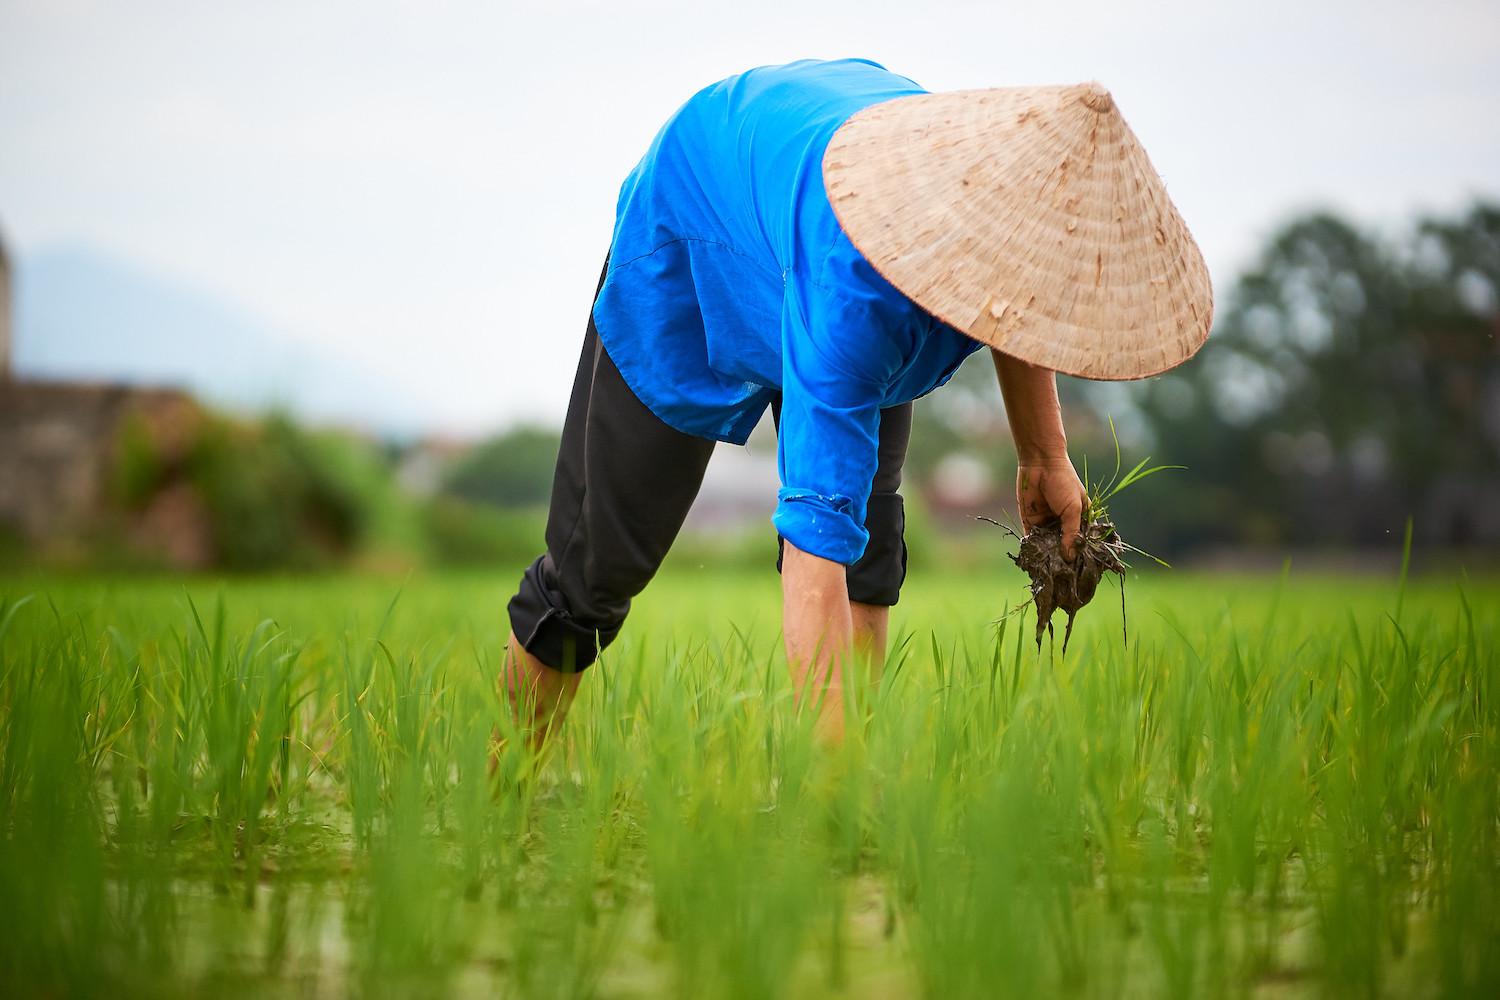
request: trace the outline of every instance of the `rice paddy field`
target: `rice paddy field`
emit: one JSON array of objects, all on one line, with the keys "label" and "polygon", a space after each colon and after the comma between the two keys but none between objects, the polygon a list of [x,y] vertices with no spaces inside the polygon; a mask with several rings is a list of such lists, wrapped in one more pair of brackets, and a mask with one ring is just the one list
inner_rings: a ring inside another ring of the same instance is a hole
[{"label": "rice paddy field", "polygon": [[861,693],[868,722],[839,750],[818,747],[793,709],[780,646],[778,580],[679,565],[654,583],[585,689],[560,739],[536,759],[518,739],[503,740],[492,772],[492,733],[508,724],[494,691],[512,575],[213,580],[0,577],[0,996],[1030,997],[1041,996],[1500,996],[1500,581],[1441,577],[1223,577],[1172,572],[1130,577],[1130,644],[1122,642],[1117,592],[1107,586],[1080,618],[1069,649],[1033,642],[1030,616],[995,621],[1025,593],[1020,573],[909,579],[881,683]]}]

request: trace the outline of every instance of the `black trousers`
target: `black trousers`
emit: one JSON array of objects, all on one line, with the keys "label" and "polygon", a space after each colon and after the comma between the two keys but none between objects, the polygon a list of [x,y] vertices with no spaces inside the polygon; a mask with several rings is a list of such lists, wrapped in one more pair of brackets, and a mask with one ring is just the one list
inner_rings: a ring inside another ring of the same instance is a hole
[{"label": "black trousers", "polygon": [[[552,668],[571,672],[586,669],[619,633],[634,598],[655,574],[682,525],[702,483],[715,441],[679,432],[658,419],[632,392],[604,349],[590,314],[560,445],[545,534],[546,552],[528,567],[508,608],[512,630],[525,649]],[[904,510],[898,490],[911,424],[911,403],[881,411],[878,465],[864,523],[871,536],[865,554],[846,571],[850,600],[868,604],[894,606],[905,576]],[[779,427],[779,398],[772,409]]]}]

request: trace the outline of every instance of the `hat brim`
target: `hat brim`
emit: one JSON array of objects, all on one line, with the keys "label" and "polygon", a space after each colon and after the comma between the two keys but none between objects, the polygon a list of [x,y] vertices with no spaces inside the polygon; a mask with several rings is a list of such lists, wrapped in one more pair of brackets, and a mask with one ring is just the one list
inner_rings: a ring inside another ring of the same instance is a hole
[{"label": "hat brim", "polygon": [[1139,379],[1165,372],[1193,356],[1209,336],[1213,305],[1212,284],[1201,253],[1151,163],[1106,91],[1095,84],[922,94],[898,98],[865,108],[845,122],[831,139],[822,163],[825,188],[840,225],[857,250],[895,287],[940,320],[1001,352],[1066,374],[1101,380]]}]

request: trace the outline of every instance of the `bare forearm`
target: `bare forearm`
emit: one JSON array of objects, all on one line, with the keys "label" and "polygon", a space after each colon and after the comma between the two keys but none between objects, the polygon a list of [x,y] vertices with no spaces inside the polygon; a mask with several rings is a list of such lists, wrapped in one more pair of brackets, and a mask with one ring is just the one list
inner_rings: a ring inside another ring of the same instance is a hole
[{"label": "bare forearm", "polygon": [[1044,465],[1059,460],[1066,461],[1067,445],[1057,393],[1055,372],[1032,365],[997,351],[991,352],[1020,464],[1024,466]]},{"label": "bare forearm", "polygon": [[1083,514],[1090,500],[1069,459],[1056,385],[1056,374],[992,350],[992,355],[1018,455],[1017,508],[1023,528],[1028,531],[1055,519],[1060,522],[1064,554],[1072,559],[1081,530]]},{"label": "bare forearm", "polygon": [[843,565],[801,551],[788,541],[783,562],[784,628],[786,651],[799,704],[817,707],[820,730],[835,737],[842,733],[842,672],[853,644],[853,624]]}]

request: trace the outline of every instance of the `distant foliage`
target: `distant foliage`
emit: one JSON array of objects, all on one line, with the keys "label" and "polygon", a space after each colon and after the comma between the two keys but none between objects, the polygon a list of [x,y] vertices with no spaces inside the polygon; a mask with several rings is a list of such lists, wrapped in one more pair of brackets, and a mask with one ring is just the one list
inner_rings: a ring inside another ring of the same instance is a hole
[{"label": "distant foliage", "polygon": [[184,565],[172,555],[173,545],[191,535],[190,551],[204,553],[186,566],[244,571],[333,568],[354,564],[400,568],[420,564],[514,566],[532,558],[542,546],[543,516],[535,505],[511,510],[444,494],[425,500],[401,491],[394,470],[400,453],[369,439],[342,432],[310,430],[279,414],[255,421],[208,414],[182,440],[169,448],[140,421],[126,424],[115,444],[109,491],[118,522],[115,536],[100,534],[91,559],[113,565]]},{"label": "distant foliage", "polygon": [[1182,542],[1230,535],[1232,540],[1347,545],[1386,541],[1409,514],[1415,517],[1419,539],[1452,547],[1500,541],[1500,348],[1495,337],[1500,330],[1500,207],[1479,205],[1457,220],[1425,219],[1403,239],[1387,243],[1326,214],[1296,220],[1273,238],[1254,269],[1240,278],[1223,303],[1212,339],[1197,361],[1149,384],[1140,405],[1158,457],[1189,466],[1194,488],[1169,492],[1204,496],[1199,484],[1212,484],[1215,505],[1180,511]]},{"label": "distant foliage", "polygon": [[119,435],[110,485],[112,498],[128,509],[138,509],[146,503],[154,492],[160,488],[167,473],[167,462],[146,424],[140,419],[131,419],[126,422]]},{"label": "distant foliage", "polygon": [[546,515],[540,510],[498,510],[493,507],[440,496],[425,505],[422,512],[422,523],[431,560],[437,564],[451,566],[518,566],[530,562],[542,549]]},{"label": "distant foliage", "polygon": [[[1115,419],[1130,457],[1188,466],[1119,500],[1117,520],[1130,537],[1148,549],[1169,554],[1209,544],[1367,545],[1392,543],[1408,515],[1415,519],[1418,541],[1447,547],[1500,546],[1500,208],[1479,203],[1457,218],[1426,218],[1395,238],[1366,232],[1331,214],[1315,213],[1293,220],[1272,236],[1252,268],[1232,283],[1221,280],[1214,332],[1199,356],[1167,375],[1136,384],[1060,380],[1074,460],[1105,458],[1112,450],[1106,418]],[[1009,457],[1005,433],[988,415],[1001,413],[987,357],[965,366],[954,390],[938,393],[922,417],[939,425],[914,434],[912,467],[919,476],[936,462],[931,448],[969,448],[993,460],[1003,490]]]},{"label": "distant foliage", "polygon": [[[1209,545],[1362,546],[1395,544],[1409,515],[1424,546],[1500,548],[1500,205],[1478,204],[1454,218],[1426,218],[1396,236],[1369,233],[1325,212],[1294,219],[1271,237],[1252,267],[1232,283],[1221,280],[1214,333],[1199,356],[1165,376],[1134,383],[1060,382],[1075,463],[1113,461],[1110,419],[1118,426],[1129,466],[1149,453],[1154,462],[1188,467],[1121,496],[1111,512],[1130,541],[1166,557]],[[162,513],[164,493],[191,491],[191,505],[211,536],[212,564],[236,570],[332,566],[381,546],[407,560],[493,565],[527,560],[542,548],[540,510],[548,499],[560,436],[556,430],[523,426],[467,451],[447,472],[430,502],[403,496],[395,485],[391,455],[356,437],[303,430],[283,416],[255,423],[208,418],[187,447],[166,446],[143,425],[127,425],[116,448],[110,496],[121,509],[143,521]],[[923,492],[932,501],[933,517],[960,523],[974,512],[932,489],[946,460],[958,456],[981,473],[979,509],[996,515],[1009,501],[1015,462],[988,352],[979,352],[945,389],[919,402],[906,469],[911,539],[925,531]],[[741,554],[715,549],[715,559],[766,565],[762,542],[751,538]],[[914,539],[913,559],[933,546]],[[164,507],[178,518],[189,504]]]},{"label": "distant foliage", "polygon": [[176,447],[164,449],[141,421],[126,423],[116,444],[110,497],[129,524],[131,518],[151,519],[163,496],[185,495],[189,499],[174,510],[174,520],[162,527],[167,534],[204,533],[211,566],[235,570],[324,567],[338,563],[360,550],[391,506],[400,503],[387,462],[372,444],[341,433],[308,431],[281,414],[256,422],[206,415]]},{"label": "distant foliage", "polygon": [[230,569],[324,566],[350,554],[361,542],[371,519],[371,494],[389,488],[389,473],[370,448],[359,442],[331,434],[317,435],[304,431],[283,417],[274,417],[256,426],[221,420],[209,423],[190,454],[186,474],[207,507],[219,562]]},{"label": "distant foliage", "polygon": [[521,427],[481,443],[461,459],[445,478],[442,492],[467,501],[505,507],[543,506],[549,498],[560,439],[559,431],[535,427]]}]

